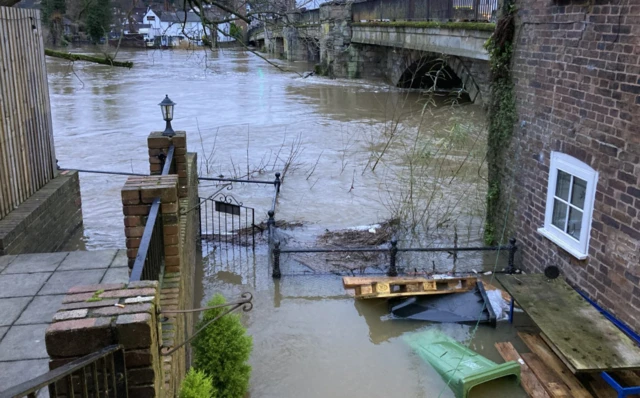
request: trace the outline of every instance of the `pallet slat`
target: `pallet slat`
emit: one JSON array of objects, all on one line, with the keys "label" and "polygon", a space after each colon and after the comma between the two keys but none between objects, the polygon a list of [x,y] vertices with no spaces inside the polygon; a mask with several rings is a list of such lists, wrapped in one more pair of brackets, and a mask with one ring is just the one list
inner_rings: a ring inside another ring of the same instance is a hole
[{"label": "pallet slat", "polygon": [[494,345],[502,357],[506,361],[515,361],[521,364],[521,384],[524,389],[531,398],[550,398],[549,395],[531,370],[518,353],[510,342],[498,342]]},{"label": "pallet slat", "polygon": [[343,285],[345,289],[355,289],[355,298],[385,298],[440,294],[464,292],[474,289],[477,283],[477,277],[471,277],[433,279],[421,278],[394,277],[343,277]]},{"label": "pallet slat", "polygon": [[551,371],[535,353],[523,353],[521,356],[551,397],[558,398],[571,398],[572,396],[569,389],[555,372]]},{"label": "pallet slat", "polygon": [[543,341],[541,337],[533,334],[519,332],[518,335],[531,351],[537,355],[546,365],[548,367],[557,374],[570,390],[573,397],[580,398],[592,398],[592,394],[584,387],[571,371],[558,357],[547,344]]}]

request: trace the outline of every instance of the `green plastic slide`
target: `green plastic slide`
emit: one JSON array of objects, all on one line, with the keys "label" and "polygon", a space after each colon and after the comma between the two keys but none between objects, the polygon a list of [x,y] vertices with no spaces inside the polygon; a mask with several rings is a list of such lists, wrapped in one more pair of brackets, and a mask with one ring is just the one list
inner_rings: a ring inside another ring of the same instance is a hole
[{"label": "green plastic slide", "polygon": [[501,364],[496,364],[462,345],[438,330],[428,330],[428,331],[405,336],[405,340],[418,354],[424,360],[432,365],[448,384],[458,398],[467,398],[470,390],[477,385],[506,376],[516,376],[518,383],[520,382],[520,366],[516,361],[511,361]]}]

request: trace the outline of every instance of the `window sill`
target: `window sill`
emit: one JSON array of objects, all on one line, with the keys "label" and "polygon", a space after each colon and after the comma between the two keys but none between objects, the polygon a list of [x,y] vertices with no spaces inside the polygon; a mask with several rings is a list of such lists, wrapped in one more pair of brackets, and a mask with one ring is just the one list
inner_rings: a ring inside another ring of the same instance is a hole
[{"label": "window sill", "polygon": [[583,260],[588,257],[587,253],[580,252],[555,235],[543,228],[538,228],[537,231],[539,234],[545,237],[579,260]]}]

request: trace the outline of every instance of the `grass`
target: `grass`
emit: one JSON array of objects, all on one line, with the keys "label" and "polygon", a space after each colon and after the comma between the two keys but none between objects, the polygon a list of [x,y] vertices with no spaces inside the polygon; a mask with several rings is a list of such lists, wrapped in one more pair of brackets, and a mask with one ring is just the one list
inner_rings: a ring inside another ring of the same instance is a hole
[{"label": "grass", "polygon": [[389,22],[374,21],[370,22],[354,22],[351,26],[370,26],[393,27],[425,28],[457,29],[474,30],[494,32],[495,28],[495,23],[479,22],[450,22],[428,21],[395,21]]}]

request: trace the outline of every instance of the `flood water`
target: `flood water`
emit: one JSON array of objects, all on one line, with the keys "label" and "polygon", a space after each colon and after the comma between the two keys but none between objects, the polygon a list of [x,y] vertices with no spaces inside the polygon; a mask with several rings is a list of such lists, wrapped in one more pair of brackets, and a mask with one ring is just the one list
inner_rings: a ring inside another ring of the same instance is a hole
[{"label": "flood water", "polygon": [[[286,171],[277,209],[276,219],[302,223],[302,227],[288,232],[290,245],[312,245],[322,232],[379,223],[396,216],[413,222],[414,229],[429,236],[424,242],[401,236],[404,245],[449,241],[453,229],[460,237],[460,245],[481,245],[485,114],[478,104],[454,105],[438,98],[433,106],[421,93],[391,89],[383,82],[335,80],[278,71],[253,55],[238,51],[208,52],[121,50],[118,59],[134,61],[133,70],[51,59],[47,61],[57,156],[61,167],[125,172],[148,173],[146,138],[150,131],[165,128],[157,105],[167,93],[176,104],[173,129],[188,131],[188,149],[199,154],[199,175],[273,180],[275,171]],[[503,322],[495,329],[486,326],[444,325],[430,325],[388,319],[386,305],[379,302],[361,302],[344,293],[339,276],[285,276],[277,283],[271,279],[265,245],[259,244],[254,252],[246,247],[204,245],[203,303],[217,291],[232,298],[247,290],[254,294],[254,309],[244,317],[253,339],[251,397],[371,397],[384,396],[421,397],[454,396],[439,376],[407,347],[402,336],[433,327],[440,328],[479,353],[498,362],[503,362],[492,345],[497,341],[515,341],[515,331]],[[81,173],[85,237],[80,245],[91,249],[124,247],[125,240],[119,191],[127,177]],[[255,210],[256,222],[264,221],[274,193],[271,186],[234,184],[232,191],[225,191]],[[524,392],[507,380],[477,388],[472,397],[521,397]],[[474,257],[462,262],[462,270],[493,269],[496,256]],[[201,182],[200,196],[206,197],[221,188],[215,182]],[[312,69],[311,64],[282,64],[301,73]]]}]

